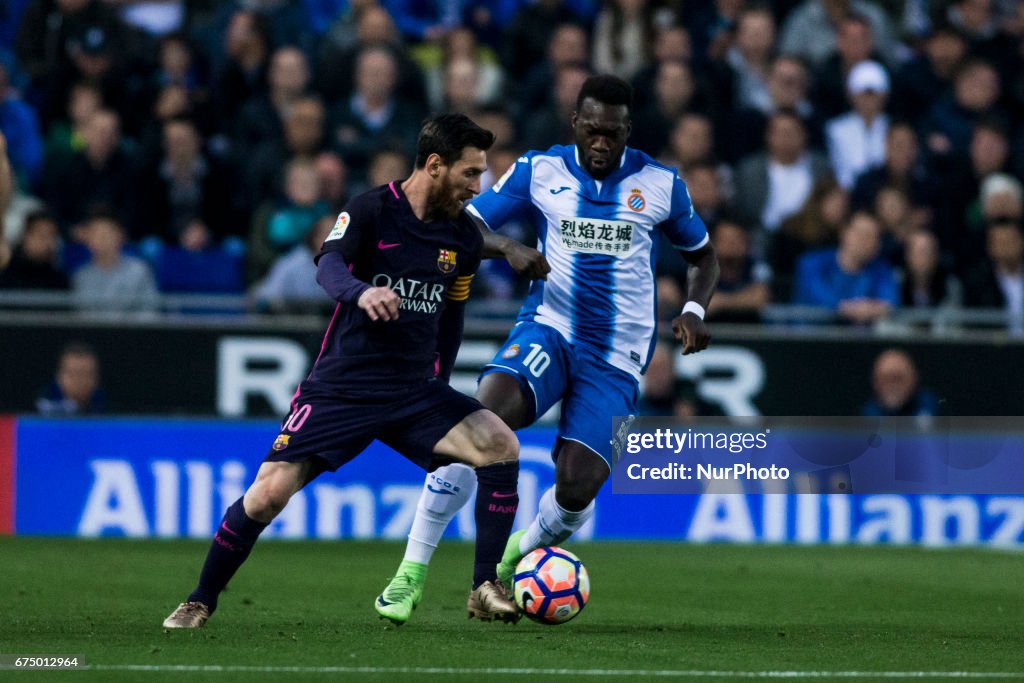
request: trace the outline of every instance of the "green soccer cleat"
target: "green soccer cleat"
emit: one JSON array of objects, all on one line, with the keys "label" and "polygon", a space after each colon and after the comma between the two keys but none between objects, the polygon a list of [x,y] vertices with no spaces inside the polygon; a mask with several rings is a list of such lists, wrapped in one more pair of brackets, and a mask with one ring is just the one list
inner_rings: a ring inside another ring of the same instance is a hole
[{"label": "green soccer cleat", "polygon": [[520,530],[510,535],[501,560],[496,568],[497,578],[503,585],[512,588],[515,569],[519,561],[523,556],[519,548],[520,540],[525,534],[526,530]]},{"label": "green soccer cleat", "polygon": [[408,620],[422,598],[427,570],[427,565],[403,560],[395,576],[381,594],[377,596],[374,607],[382,619],[386,619],[397,625],[402,625]]}]

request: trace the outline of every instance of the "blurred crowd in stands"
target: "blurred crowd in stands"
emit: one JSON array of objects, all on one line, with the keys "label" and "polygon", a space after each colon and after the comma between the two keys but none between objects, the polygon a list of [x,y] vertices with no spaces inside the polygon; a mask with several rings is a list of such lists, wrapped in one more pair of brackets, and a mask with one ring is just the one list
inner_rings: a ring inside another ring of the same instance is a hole
[{"label": "blurred crowd in stands", "polygon": [[[0,273],[0,288],[70,290],[75,305],[87,309],[151,310],[163,292],[246,293],[261,311],[329,305],[315,282],[311,257],[348,197],[409,173],[419,124],[431,111],[460,110],[497,134],[485,187],[527,149],[571,142],[569,123],[579,87],[589,73],[615,73],[636,86],[631,144],[679,170],[712,234],[722,267],[721,285],[709,309],[710,320],[757,321],[767,303],[791,303],[831,310],[843,322],[866,325],[906,308],[976,307],[1005,310],[1018,331],[1024,327],[1024,4],[1011,0],[783,0],[766,4],[732,0],[4,0],[0,5],[0,121],[17,185],[5,214],[6,265]],[[676,253],[663,248],[658,266],[661,311],[669,319],[683,306],[686,269]],[[525,288],[504,263],[488,262],[473,297],[516,301]],[[504,228],[528,242],[529,226]]]}]

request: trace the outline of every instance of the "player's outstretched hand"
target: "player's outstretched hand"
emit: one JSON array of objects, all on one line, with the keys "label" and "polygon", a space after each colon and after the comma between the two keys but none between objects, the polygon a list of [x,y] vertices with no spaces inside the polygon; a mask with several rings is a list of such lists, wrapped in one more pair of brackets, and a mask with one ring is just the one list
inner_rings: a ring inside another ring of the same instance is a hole
[{"label": "player's outstretched hand", "polygon": [[400,297],[387,287],[371,287],[361,294],[357,302],[358,307],[364,310],[373,321],[381,320],[386,321],[397,320],[399,316]]},{"label": "player's outstretched hand", "polygon": [[706,348],[710,341],[711,336],[704,322],[696,314],[688,312],[676,317],[672,322],[672,327],[675,338],[683,343],[683,355],[698,352]]},{"label": "player's outstretched hand", "polygon": [[506,248],[505,258],[516,273],[527,276],[532,280],[540,279],[545,280],[550,271],[550,267],[544,255],[537,250],[512,240]]}]

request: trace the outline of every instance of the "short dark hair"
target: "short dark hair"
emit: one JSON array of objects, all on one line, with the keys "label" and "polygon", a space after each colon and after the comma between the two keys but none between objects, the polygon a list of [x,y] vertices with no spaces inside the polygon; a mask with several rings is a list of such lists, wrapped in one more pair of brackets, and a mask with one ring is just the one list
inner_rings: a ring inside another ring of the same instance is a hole
[{"label": "short dark hair", "polygon": [[774,120],[781,118],[788,118],[797,122],[805,132],[807,129],[807,122],[794,107],[781,107],[772,112],[768,117],[769,123]]},{"label": "short dark hair", "polygon": [[842,18],[842,22],[847,22],[858,23],[872,31],[874,28],[869,18],[864,14],[856,12],[849,12]]},{"label": "short dark hair", "polygon": [[924,37],[929,40],[938,36],[952,37],[966,43],[967,39],[963,32],[955,25],[943,17],[941,20],[933,21],[930,29],[924,31]]},{"label": "short dark hair", "polygon": [[1024,230],[1022,230],[1019,220],[1010,216],[996,216],[987,221],[986,226],[986,232],[990,231],[994,229],[1008,228],[1013,230],[1019,234],[1024,236]]},{"label": "short dark hair", "polygon": [[628,112],[632,114],[633,91],[632,87],[627,81],[615,76],[603,74],[589,77],[584,83],[578,95],[575,108],[579,112],[585,99],[591,98],[605,105],[620,106],[625,106]]},{"label": "short dark hair", "polygon": [[257,35],[269,52],[273,50],[273,24],[269,16],[261,12],[250,10],[240,10],[240,13],[245,13],[250,17],[252,24],[252,29]]},{"label": "short dark hair", "polygon": [[185,31],[177,30],[166,34],[161,37],[158,42],[161,46],[171,43],[179,43],[183,45],[191,52],[193,51],[192,45],[187,33]]},{"label": "short dark hair", "polygon": [[704,171],[709,172],[718,178],[718,169],[715,163],[709,160],[699,160],[689,166],[686,171],[686,176],[698,171]]},{"label": "short dark hair", "polygon": [[847,229],[859,218],[867,218],[874,224],[880,236],[882,232],[882,227],[880,219],[873,213],[866,209],[859,209],[852,212],[846,220],[841,229],[841,233]]},{"label": "short dark hair", "polygon": [[991,62],[982,58],[974,57],[968,57],[960,63],[955,72],[955,80],[978,69],[985,68],[991,71],[1000,79],[999,73]]},{"label": "short dark hair", "polygon": [[47,208],[43,207],[31,211],[25,216],[22,229],[23,233],[34,228],[36,224],[43,222],[51,222],[56,224],[57,222],[53,214]]},{"label": "short dark hair", "polygon": [[807,60],[799,54],[794,52],[783,52],[776,55],[771,61],[772,65],[782,61],[786,61],[798,65],[804,73],[806,78],[810,70]]},{"label": "short dark hair", "polygon": [[62,348],[59,355],[59,360],[69,355],[98,357],[94,347],[87,343],[76,340],[72,340],[65,344]]},{"label": "short dark hair", "polygon": [[995,133],[1005,140],[1009,140],[1011,136],[1009,128],[1005,121],[997,116],[992,115],[983,118],[976,123],[972,131],[972,135],[980,130],[986,130]]},{"label": "short dark hair", "polygon": [[448,113],[431,117],[423,123],[418,137],[415,164],[416,168],[423,168],[430,154],[438,154],[447,166],[461,158],[464,148],[473,147],[486,151],[493,145],[495,137],[492,132],[481,127],[464,114],[456,113]]},{"label": "short dark hair", "polygon": [[916,135],[916,129],[913,123],[909,120],[905,118],[897,116],[890,118],[889,126],[885,137],[889,137],[894,130],[904,129],[908,129]]},{"label": "short dark hair", "polygon": [[86,213],[85,222],[90,224],[97,221],[102,221],[109,222],[116,225],[118,229],[125,230],[113,206],[103,203],[92,203],[88,208]]}]

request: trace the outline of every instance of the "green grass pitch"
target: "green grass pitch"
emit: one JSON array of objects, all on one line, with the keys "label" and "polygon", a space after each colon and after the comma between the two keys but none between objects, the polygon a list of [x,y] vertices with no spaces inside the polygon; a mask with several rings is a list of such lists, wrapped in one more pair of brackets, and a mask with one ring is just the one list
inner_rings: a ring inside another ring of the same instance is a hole
[{"label": "green grass pitch", "polygon": [[1024,673],[1024,555],[988,550],[927,550],[903,548],[752,546],[617,543],[567,544],[587,565],[592,581],[591,603],[574,622],[550,628],[525,621],[513,626],[466,621],[465,601],[471,569],[472,545],[445,542],[434,557],[423,602],[409,623],[399,629],[377,619],[371,603],[402,556],[401,544],[377,542],[262,542],[236,577],[213,618],[199,631],[164,631],[160,622],[191,590],[208,544],[191,541],[84,540],[0,537],[0,654],[80,654],[94,670],[76,673],[0,672],[3,679],[178,680],[249,681],[293,676],[319,680],[619,680],[775,677],[780,672],[799,678],[826,671],[864,680],[850,672],[900,672],[898,678],[949,672]]}]

